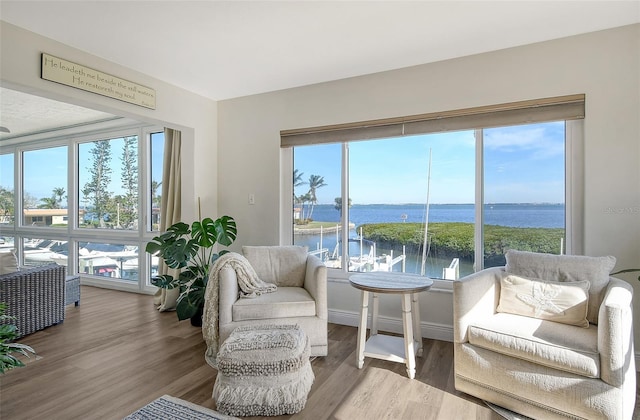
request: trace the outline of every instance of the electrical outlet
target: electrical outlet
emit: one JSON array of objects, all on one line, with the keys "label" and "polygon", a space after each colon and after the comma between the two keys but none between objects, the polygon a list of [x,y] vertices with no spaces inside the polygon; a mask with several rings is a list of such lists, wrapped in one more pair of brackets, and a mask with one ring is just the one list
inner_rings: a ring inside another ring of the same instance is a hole
[{"label": "electrical outlet", "polygon": [[255,203],[255,195],[252,193],[248,195],[248,201],[249,205],[254,205]]}]

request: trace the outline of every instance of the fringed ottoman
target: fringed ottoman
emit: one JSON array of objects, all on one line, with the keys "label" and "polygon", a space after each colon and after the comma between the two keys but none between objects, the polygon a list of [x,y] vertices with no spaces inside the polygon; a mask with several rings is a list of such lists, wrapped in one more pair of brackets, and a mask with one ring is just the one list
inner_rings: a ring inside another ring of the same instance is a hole
[{"label": "fringed ottoman", "polygon": [[310,346],[307,336],[297,325],[264,325],[258,326],[237,327],[221,346],[217,355],[218,374],[213,389],[213,397],[216,401],[218,411],[233,416],[274,416],[299,413],[304,407],[315,376],[309,362]]}]

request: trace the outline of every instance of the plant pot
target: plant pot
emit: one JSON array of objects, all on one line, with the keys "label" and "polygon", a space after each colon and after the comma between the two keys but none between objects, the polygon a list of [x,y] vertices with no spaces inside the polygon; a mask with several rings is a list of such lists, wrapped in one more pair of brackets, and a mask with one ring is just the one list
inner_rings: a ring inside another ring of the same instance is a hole
[{"label": "plant pot", "polygon": [[190,319],[191,325],[195,327],[201,327],[202,325],[203,307],[199,307],[197,311]]}]

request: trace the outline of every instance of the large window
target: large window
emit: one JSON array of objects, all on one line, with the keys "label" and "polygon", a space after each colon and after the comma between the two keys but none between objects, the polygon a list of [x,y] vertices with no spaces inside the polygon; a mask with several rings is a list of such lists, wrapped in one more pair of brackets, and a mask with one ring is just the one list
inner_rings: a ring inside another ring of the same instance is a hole
[{"label": "large window", "polygon": [[293,197],[294,243],[307,246],[311,253],[317,255],[330,266],[336,268],[341,268],[340,250],[341,244],[340,236],[342,219],[341,188],[341,153],[342,148],[340,144],[322,145],[296,148],[294,157],[295,167],[301,169],[295,169],[293,175],[294,196]]},{"label": "large window", "polygon": [[23,238],[23,264],[26,266],[33,266],[54,263],[61,265],[67,265],[67,262],[69,253],[67,241],[56,240],[37,238]]},{"label": "large window", "polygon": [[[1,147],[0,156],[0,252],[16,249],[21,265],[32,265],[54,263],[66,266],[68,274],[81,273],[84,283],[105,285],[128,290],[141,290],[149,287],[148,280],[156,268],[151,266],[155,261],[144,253],[145,246],[158,228],[158,222],[164,141],[163,129],[144,126],[117,126],[117,122],[106,127],[100,126],[93,132],[82,126],[64,138],[57,137],[49,139],[41,134],[33,142],[28,138]],[[23,216],[16,219],[15,212]]]},{"label": "large window", "polygon": [[[459,253],[452,254],[442,241],[441,236],[459,226],[450,222],[456,221],[469,226],[469,255],[473,254],[474,188],[474,132],[462,132],[354,142],[348,143],[348,180],[349,200],[347,210],[349,226],[348,233],[348,271],[398,271],[440,277],[453,258],[459,258]],[[294,243],[315,250],[322,244],[325,251],[321,255],[329,267],[342,268],[342,254],[345,249],[340,220],[342,204],[340,169],[340,144],[295,147],[294,152],[294,164],[298,175],[304,175],[295,190],[298,203],[295,209]],[[472,264],[465,260],[467,271],[472,271]],[[318,185],[318,178],[324,181]]]},{"label": "large window", "polygon": [[68,209],[67,200],[68,171],[67,156],[67,146],[58,146],[25,151],[22,154],[22,161],[23,187],[22,191],[23,225],[30,226],[64,228],[68,225],[67,213]]},{"label": "large window", "polygon": [[78,214],[83,216],[79,221],[79,226],[91,228],[108,228],[134,230],[138,230],[138,184],[139,174],[137,161],[138,157],[138,138],[134,135],[111,139],[102,139],[89,142],[83,142],[78,145],[80,162],[79,169],[79,204]]},{"label": "large window", "polygon": [[[566,171],[567,153],[566,119],[550,120],[554,113],[547,109],[540,122],[498,125],[493,123],[487,128],[407,135],[377,136],[372,140],[360,140],[351,127],[346,130],[327,129],[328,140],[323,141],[321,131],[308,130],[314,138],[307,143],[303,136],[282,143],[285,147],[293,146],[293,243],[307,246],[330,267],[350,271],[399,271],[446,279],[455,279],[486,267],[504,265],[506,250],[513,249],[560,254],[568,250],[566,200],[570,177]],[[340,141],[340,134],[344,134],[347,141]],[[475,115],[471,125],[479,124]],[[368,126],[362,133],[372,134]],[[465,126],[457,120],[451,124]],[[385,126],[380,132],[389,132]]]},{"label": "large window", "polygon": [[78,273],[88,274],[115,279],[137,282],[139,277],[139,254],[137,245],[127,245],[119,243],[85,242],[78,242],[78,249],[79,258],[78,269]]},{"label": "large window", "polygon": [[484,267],[498,266],[506,264],[504,256],[506,250],[512,249],[558,254],[564,253],[565,230],[565,121],[487,129],[483,130],[483,148],[484,194],[483,207]]}]

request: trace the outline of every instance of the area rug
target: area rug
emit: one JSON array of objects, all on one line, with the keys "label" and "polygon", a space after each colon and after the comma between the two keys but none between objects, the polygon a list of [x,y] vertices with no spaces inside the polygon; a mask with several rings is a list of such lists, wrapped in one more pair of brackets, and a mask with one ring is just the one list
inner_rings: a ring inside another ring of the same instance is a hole
[{"label": "area rug", "polygon": [[207,408],[167,395],[162,396],[126,417],[124,420],[234,420],[238,420],[236,417],[228,416]]},{"label": "area rug", "polygon": [[483,402],[495,412],[504,418],[508,420],[534,420],[529,417],[520,414],[509,410],[486,401]]}]

